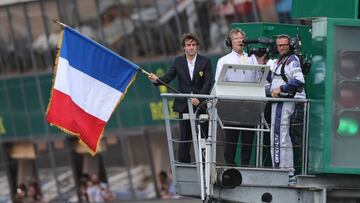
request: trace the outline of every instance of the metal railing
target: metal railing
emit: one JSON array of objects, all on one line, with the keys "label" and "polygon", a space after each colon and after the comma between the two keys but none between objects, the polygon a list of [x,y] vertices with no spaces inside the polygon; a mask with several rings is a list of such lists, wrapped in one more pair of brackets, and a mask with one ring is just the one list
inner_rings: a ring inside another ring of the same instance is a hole
[{"label": "metal railing", "polygon": [[[301,149],[302,158],[301,163],[301,175],[307,175],[307,143],[308,139],[307,135],[307,131],[309,100],[292,98],[291,99],[281,98],[249,97],[229,96],[194,95],[192,94],[178,94],[164,93],[160,95],[164,98],[163,99],[166,129],[168,139],[169,155],[174,177],[176,177],[176,167],[182,165],[189,165],[175,160],[174,143],[178,143],[178,140],[174,139],[171,124],[172,119],[170,117],[169,111],[167,103],[169,98],[186,97],[189,111],[189,117],[192,133],[192,138],[191,142],[193,143],[195,159],[195,163],[190,163],[190,165],[196,165],[200,186],[200,187],[205,187],[207,191],[206,194],[212,194],[211,189],[216,177],[212,174],[216,167],[222,164],[216,160],[217,155],[216,152],[217,146],[220,143],[217,139],[217,125],[219,124],[223,129],[252,130],[257,132],[256,155],[256,168],[263,168],[262,161],[263,147],[263,132],[271,132],[269,127],[273,124],[267,125],[263,114],[255,128],[231,127],[227,127],[222,123],[221,119],[218,115],[219,111],[216,106],[217,102],[221,100],[230,100],[265,102],[296,102],[304,104],[304,112],[303,139]],[[203,139],[201,137],[199,131],[196,127],[197,123],[200,121],[200,117],[195,113],[191,100],[192,97],[205,100],[208,107],[207,111],[209,124],[209,133],[207,138]],[[206,150],[205,159],[201,157],[202,150]],[[201,196],[204,197],[204,188],[199,189],[202,193]]]}]

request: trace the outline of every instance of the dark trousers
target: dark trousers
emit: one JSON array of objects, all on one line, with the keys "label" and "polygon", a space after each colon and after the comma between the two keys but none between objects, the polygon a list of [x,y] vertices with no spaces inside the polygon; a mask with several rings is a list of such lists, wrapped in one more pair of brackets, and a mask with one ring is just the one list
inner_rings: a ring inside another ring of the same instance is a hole
[{"label": "dark trousers", "polygon": [[[184,163],[190,163],[191,161],[190,150],[192,143],[192,134],[191,129],[190,120],[181,120],[179,121],[180,133],[180,139],[178,157],[178,161]],[[208,133],[208,122],[205,122],[200,124],[202,133],[201,136],[203,137],[207,137]],[[179,118],[182,119],[182,114],[179,114]],[[196,122],[196,131],[198,127]]]},{"label": "dark trousers", "polygon": [[[224,155],[226,164],[229,165],[236,165],[235,160],[235,158],[239,136],[239,130],[232,130],[229,129],[225,130],[225,150]],[[251,155],[253,141],[255,132],[253,131],[246,131],[242,130],[241,133],[241,165],[244,166],[249,166]],[[240,126],[243,127],[250,127],[248,126]]]}]

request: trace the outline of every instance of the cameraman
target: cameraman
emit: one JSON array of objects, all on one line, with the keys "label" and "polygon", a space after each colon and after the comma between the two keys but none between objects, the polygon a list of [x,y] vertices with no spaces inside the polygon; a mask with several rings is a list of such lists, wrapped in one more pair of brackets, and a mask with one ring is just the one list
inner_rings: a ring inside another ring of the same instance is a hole
[{"label": "cameraman", "polygon": [[[279,59],[275,60],[272,67],[271,80],[271,96],[278,98],[305,98],[304,86],[305,82],[299,59],[290,49],[290,37],[284,34],[277,37],[276,42],[276,48],[280,55]],[[290,125],[290,118],[294,112],[295,108],[295,102],[277,102],[272,104],[272,114],[271,119],[272,123],[271,134],[271,150],[273,166],[277,168],[285,168],[289,169],[289,175],[290,177],[294,176],[294,165],[292,143],[289,131]]]}]

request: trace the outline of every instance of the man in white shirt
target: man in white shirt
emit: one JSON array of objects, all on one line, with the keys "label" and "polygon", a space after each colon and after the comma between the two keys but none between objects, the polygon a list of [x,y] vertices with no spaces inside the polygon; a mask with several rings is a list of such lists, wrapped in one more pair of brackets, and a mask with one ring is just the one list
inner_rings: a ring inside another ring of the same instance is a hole
[{"label": "man in white shirt", "polygon": [[[232,51],[228,54],[222,57],[218,60],[217,65],[215,77],[215,82],[217,81],[222,69],[224,64],[258,64],[256,57],[254,55],[248,56],[249,55],[242,50],[244,46],[243,41],[246,36],[244,32],[240,29],[233,29],[229,32],[229,36],[226,41],[226,45],[232,48]],[[226,165],[236,165],[235,160],[235,156],[239,135],[239,130],[234,130],[227,129],[225,132],[225,150],[224,154]],[[254,137],[254,131],[241,131],[241,166],[248,166],[250,161],[253,141]],[[230,81],[253,82],[257,81],[261,76],[260,72],[248,70],[242,71],[238,71],[230,70],[225,73],[225,81]],[[254,127],[252,126],[247,126],[240,126],[241,127]]]},{"label": "man in white shirt", "polygon": [[[233,49],[230,53],[222,57],[218,60],[217,65],[215,77],[215,83],[219,76],[224,64],[258,64],[257,60],[255,55],[248,56],[248,54],[242,50],[244,45],[243,42],[245,33],[239,29],[234,29],[230,31],[229,37],[226,41],[231,42],[227,44]],[[225,75],[225,81],[241,81],[245,82],[256,81],[259,77],[259,72],[251,71],[237,71],[229,70]]]}]

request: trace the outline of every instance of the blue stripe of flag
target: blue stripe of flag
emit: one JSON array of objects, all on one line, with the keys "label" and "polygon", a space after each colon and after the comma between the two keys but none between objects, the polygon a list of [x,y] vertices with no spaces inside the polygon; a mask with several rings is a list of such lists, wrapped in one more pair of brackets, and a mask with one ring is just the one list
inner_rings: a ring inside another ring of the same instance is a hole
[{"label": "blue stripe of flag", "polygon": [[123,93],[134,76],[139,69],[139,67],[133,63],[125,59],[108,49],[78,32],[68,27],[65,27],[63,37],[61,49],[60,53],[60,57],[68,60],[71,66],[88,75],[118,90]]}]

